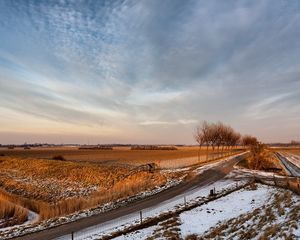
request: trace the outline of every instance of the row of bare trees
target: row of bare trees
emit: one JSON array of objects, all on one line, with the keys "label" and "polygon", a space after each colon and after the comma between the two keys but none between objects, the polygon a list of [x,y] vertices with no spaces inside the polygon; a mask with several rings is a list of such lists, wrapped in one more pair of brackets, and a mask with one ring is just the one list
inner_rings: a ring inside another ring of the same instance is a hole
[{"label": "row of bare trees", "polygon": [[194,132],[194,137],[196,141],[199,145],[199,155],[202,146],[206,146],[208,153],[208,148],[211,147],[214,152],[216,148],[219,151],[221,147],[222,153],[225,150],[231,149],[236,146],[241,145],[246,146],[250,146],[258,141],[255,137],[248,135],[243,136],[239,133],[234,130],[231,126],[223,124],[222,122],[212,123],[206,122],[208,121],[203,121],[196,129],[195,134]]}]

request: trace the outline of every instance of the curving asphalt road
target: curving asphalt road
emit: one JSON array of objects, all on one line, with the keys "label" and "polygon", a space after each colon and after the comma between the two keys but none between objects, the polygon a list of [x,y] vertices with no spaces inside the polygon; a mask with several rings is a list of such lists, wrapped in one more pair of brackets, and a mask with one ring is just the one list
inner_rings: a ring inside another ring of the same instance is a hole
[{"label": "curving asphalt road", "polygon": [[48,240],[60,237],[66,235],[70,234],[72,232],[76,232],[92,226],[107,222],[120,217],[157,205],[162,202],[168,200],[193,189],[197,187],[205,186],[209,184],[217,181],[225,177],[233,168],[236,163],[241,160],[243,156],[233,157],[231,160],[221,162],[217,165],[205,171],[199,175],[187,182],[183,182],[176,186],[165,190],[159,193],[141,200],[136,201],[129,204],[123,207],[103,213],[82,219],[42,231],[30,234],[20,237],[13,239],[20,240]]}]

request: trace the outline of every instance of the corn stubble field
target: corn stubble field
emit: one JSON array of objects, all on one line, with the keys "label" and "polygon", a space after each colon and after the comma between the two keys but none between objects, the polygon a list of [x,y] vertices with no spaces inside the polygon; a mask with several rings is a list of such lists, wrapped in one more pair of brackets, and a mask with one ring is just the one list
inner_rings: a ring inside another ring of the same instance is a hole
[{"label": "corn stubble field", "polygon": [[[64,148],[32,149],[28,150],[20,149],[1,149],[0,160],[0,207],[0,227],[24,223],[27,219],[28,209],[40,215],[38,220],[44,220],[68,214],[132,196],[144,191],[153,189],[158,186],[162,186],[172,179],[179,179],[180,173],[164,171],[134,171],[138,166],[153,162],[159,168],[180,167],[206,161],[206,154],[212,150],[201,149],[199,157],[199,147],[182,147],[175,151],[155,150],[131,150],[127,148],[119,148],[112,150],[79,150],[75,148]],[[54,157],[61,160],[53,160]]]}]

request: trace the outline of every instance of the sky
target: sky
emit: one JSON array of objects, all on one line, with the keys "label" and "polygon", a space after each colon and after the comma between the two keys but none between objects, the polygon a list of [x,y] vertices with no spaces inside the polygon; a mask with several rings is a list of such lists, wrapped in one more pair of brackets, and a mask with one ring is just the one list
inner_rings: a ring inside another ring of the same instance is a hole
[{"label": "sky", "polygon": [[195,127],[204,120],[225,122],[243,134],[251,134],[266,142],[287,142],[300,139],[300,0],[283,1],[251,0],[247,1],[165,0],[110,1],[98,0],[54,1],[0,0],[0,144],[33,142],[63,143],[141,143],[194,144],[193,134]]}]

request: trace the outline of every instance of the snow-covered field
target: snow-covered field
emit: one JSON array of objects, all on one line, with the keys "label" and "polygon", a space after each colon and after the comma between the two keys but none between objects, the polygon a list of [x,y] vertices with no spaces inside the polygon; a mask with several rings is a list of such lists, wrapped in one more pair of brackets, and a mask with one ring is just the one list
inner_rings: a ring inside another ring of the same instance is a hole
[{"label": "snow-covered field", "polygon": [[249,187],[235,192],[207,204],[182,213],[168,220],[160,222],[156,225],[148,228],[136,231],[126,235],[121,236],[115,239],[121,240],[162,239],[166,239],[166,236],[172,236],[181,239],[194,239],[199,238],[210,239],[214,239],[218,236],[224,239],[287,239],[289,236],[291,240],[300,238],[300,197],[288,191],[278,189],[263,185],[257,185],[257,190]]},{"label": "snow-covered field", "polygon": [[181,225],[180,227],[182,236],[185,237],[191,234],[195,234],[200,235],[206,231],[213,227],[220,222],[222,222],[232,218],[235,218],[242,214],[253,211],[254,209],[259,208],[265,204],[270,196],[275,190],[267,186],[259,186],[256,190],[242,189],[231,194],[211,202],[207,204],[189,211],[180,214]]}]

